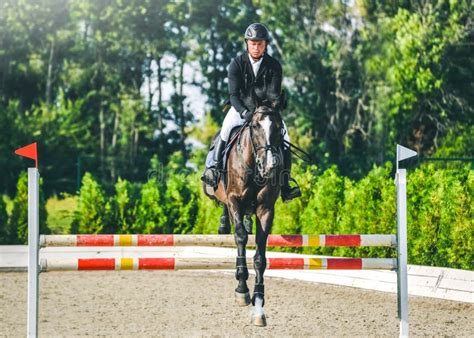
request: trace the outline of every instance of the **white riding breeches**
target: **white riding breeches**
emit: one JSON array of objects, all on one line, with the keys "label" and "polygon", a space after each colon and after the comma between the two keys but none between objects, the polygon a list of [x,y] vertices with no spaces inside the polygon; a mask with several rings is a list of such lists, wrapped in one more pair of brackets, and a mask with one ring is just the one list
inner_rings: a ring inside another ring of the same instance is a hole
[{"label": "white riding breeches", "polygon": [[[220,134],[221,139],[226,142],[228,141],[231,132],[233,128],[244,124],[245,120],[241,118],[240,114],[236,111],[234,107],[231,107],[228,112],[223,122],[222,128]],[[290,142],[289,136],[285,122],[283,120],[283,129],[282,133],[285,141]],[[286,143],[284,148],[287,148]]]}]

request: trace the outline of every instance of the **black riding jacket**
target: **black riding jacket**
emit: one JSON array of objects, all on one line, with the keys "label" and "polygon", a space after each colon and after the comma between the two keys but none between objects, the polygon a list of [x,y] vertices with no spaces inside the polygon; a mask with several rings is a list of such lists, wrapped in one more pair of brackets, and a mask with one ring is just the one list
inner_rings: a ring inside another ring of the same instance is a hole
[{"label": "black riding jacket", "polygon": [[228,81],[230,100],[231,105],[240,113],[247,109],[252,112],[257,108],[251,91],[254,91],[259,102],[269,99],[275,99],[281,94],[282,72],[282,68],[280,64],[277,60],[265,53],[262,62],[258,71],[257,76],[254,76],[252,65],[249,59],[249,54],[246,52],[239,55],[232,60],[228,69]]}]

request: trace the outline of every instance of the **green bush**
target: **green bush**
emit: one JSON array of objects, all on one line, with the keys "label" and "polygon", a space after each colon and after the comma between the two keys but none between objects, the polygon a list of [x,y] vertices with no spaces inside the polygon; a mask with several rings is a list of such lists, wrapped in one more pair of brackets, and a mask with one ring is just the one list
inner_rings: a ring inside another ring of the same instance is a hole
[{"label": "green bush", "polygon": [[[7,236],[7,244],[28,244],[28,174],[24,171],[19,177],[16,188],[16,194],[13,201],[12,213],[8,223],[8,228],[6,232]],[[39,227],[40,234],[49,234],[50,231],[46,223],[47,215],[45,205],[44,195],[42,191],[42,180],[40,177],[39,184]]]},{"label": "green bush", "polygon": [[[310,234],[330,234],[337,233],[337,226],[340,220],[342,207],[344,202],[344,189],[345,179],[337,174],[337,168],[333,167],[324,172],[321,176],[317,177],[316,181],[312,188],[312,194],[301,218],[301,233]],[[333,253],[333,248],[307,248],[303,250],[306,253],[313,253],[329,255]]]},{"label": "green bush", "polygon": [[456,171],[435,169],[434,165],[427,165],[419,168],[409,175],[407,187],[408,203],[408,224],[409,262],[415,264],[452,267],[456,268],[473,269],[473,253],[472,242],[474,238],[474,227],[472,211],[473,174],[468,165],[463,172]]},{"label": "green bush", "polygon": [[197,205],[196,201],[197,195],[196,179],[200,180],[194,175],[190,175],[190,171],[186,166],[186,162],[181,153],[177,152],[171,156],[166,169],[166,187],[164,195],[164,201],[165,211],[168,218],[166,233],[182,234],[191,232],[196,220],[197,210]]},{"label": "green bush", "polygon": [[193,234],[217,234],[218,229],[223,207],[215,201],[212,200],[204,194],[203,187],[198,175],[194,176],[195,183],[195,187],[197,198],[196,202],[197,208],[196,222],[192,230]]},{"label": "green bush", "polygon": [[[180,156],[173,154],[171,164],[166,167],[166,180],[158,176],[152,178],[142,185],[135,184],[119,179],[115,186],[115,196],[110,197],[112,207],[98,184],[89,173],[85,175],[80,193],[75,222],[80,233],[97,233],[101,232],[154,234],[159,233],[194,233],[198,234],[217,233],[222,208],[203,193],[199,173],[191,173],[185,168]],[[336,167],[331,167],[318,176],[316,166],[301,167],[297,164],[294,168],[293,175],[299,183],[303,193],[303,197],[286,204],[277,200],[272,234],[396,234],[396,193],[392,167],[389,163],[382,167],[374,167],[362,180],[354,181],[338,174]],[[472,269],[474,260],[472,244],[474,237],[473,211],[474,175],[468,164],[463,170],[440,170],[431,165],[423,165],[417,169],[409,172],[407,189],[408,207],[408,247],[409,263],[468,269]],[[351,257],[393,257],[397,253],[391,248],[365,247],[361,248],[282,248],[278,250]],[[19,206],[27,204],[19,193],[15,198],[14,215],[19,213]],[[26,182],[19,180],[19,191],[26,189]],[[0,203],[0,218],[2,208]]]},{"label": "green bush", "polygon": [[164,207],[160,189],[157,178],[150,178],[148,182],[142,185],[140,193],[140,198],[137,207],[137,217],[136,221],[132,226],[133,233],[154,234],[166,233],[168,219]]},{"label": "green bush", "polygon": [[[168,217],[168,233],[182,234],[191,232],[196,220],[197,210],[197,205],[196,200],[197,196],[196,191],[192,189],[190,177],[183,174],[173,174],[175,175],[170,175],[167,181],[167,187],[165,195],[165,199],[166,213]],[[192,178],[196,178],[193,174]]]},{"label": "green bush", "polygon": [[[370,171],[368,175],[359,181],[355,182],[346,179],[344,198],[344,203],[341,210],[341,216],[340,221],[336,230],[338,234],[392,234],[396,233],[396,202],[395,187],[393,179],[391,175],[391,165],[388,164],[384,167],[376,167]],[[364,256],[383,257],[393,255],[393,250],[388,248],[372,247],[363,247],[361,248],[340,248],[334,249],[334,255],[355,256]]]},{"label": "green bush", "polygon": [[4,201],[3,196],[0,196],[0,244],[5,244],[9,243],[10,236],[8,225],[8,216],[6,210],[6,205]]},{"label": "green bush", "polygon": [[68,234],[71,229],[71,225],[74,219],[74,214],[77,208],[77,196],[73,196],[66,193],[64,193],[59,196],[54,195],[49,198],[46,203],[46,208],[48,216],[47,221],[48,226],[53,234]]},{"label": "green bush", "polygon": [[137,201],[139,198],[139,192],[140,190],[138,186],[131,183],[126,180],[119,178],[115,186],[115,195],[112,200],[113,222],[117,229],[114,233],[128,234],[132,232],[132,226],[136,223]]},{"label": "green bush", "polygon": [[78,198],[78,204],[71,227],[71,233],[86,234],[113,233],[115,229],[114,229],[110,222],[111,214],[111,206],[100,185],[93,177],[90,173],[85,173],[82,180],[82,183]]}]

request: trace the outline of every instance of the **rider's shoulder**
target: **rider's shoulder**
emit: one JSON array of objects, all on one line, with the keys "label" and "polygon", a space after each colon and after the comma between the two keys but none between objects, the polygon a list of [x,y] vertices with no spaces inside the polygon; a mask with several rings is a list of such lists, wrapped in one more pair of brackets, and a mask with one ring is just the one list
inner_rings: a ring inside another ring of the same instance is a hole
[{"label": "rider's shoulder", "polygon": [[245,63],[248,59],[248,55],[246,59],[246,53],[241,53],[232,59],[229,65],[229,70],[232,71],[240,71],[245,68],[244,65],[244,61]]},{"label": "rider's shoulder", "polygon": [[282,68],[281,63],[275,58],[268,54],[265,54],[264,58],[268,59],[266,60],[267,64],[268,64],[275,68],[280,69]]},{"label": "rider's shoulder", "polygon": [[242,52],[232,59],[231,63],[243,64],[241,63],[248,61],[248,54],[246,52]]}]

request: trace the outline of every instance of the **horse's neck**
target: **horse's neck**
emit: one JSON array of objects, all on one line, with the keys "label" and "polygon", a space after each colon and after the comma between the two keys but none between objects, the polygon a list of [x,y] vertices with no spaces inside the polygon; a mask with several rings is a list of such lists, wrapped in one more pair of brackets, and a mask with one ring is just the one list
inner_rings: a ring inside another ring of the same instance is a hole
[{"label": "horse's neck", "polygon": [[240,140],[240,146],[241,150],[242,158],[244,162],[247,166],[253,166],[254,164],[254,156],[252,147],[252,143],[250,130],[249,126],[243,130],[239,142]]}]

